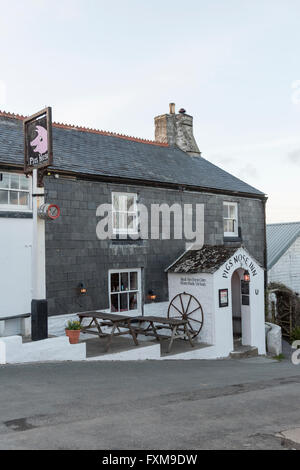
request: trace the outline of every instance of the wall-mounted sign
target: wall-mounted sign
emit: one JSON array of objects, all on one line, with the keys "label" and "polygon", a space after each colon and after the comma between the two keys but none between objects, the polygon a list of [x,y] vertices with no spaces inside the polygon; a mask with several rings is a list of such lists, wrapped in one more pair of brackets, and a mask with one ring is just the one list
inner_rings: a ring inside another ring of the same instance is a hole
[{"label": "wall-mounted sign", "polygon": [[186,276],[180,278],[180,284],[184,286],[190,286],[205,287],[206,285],[206,279],[202,278],[190,277]]},{"label": "wall-mounted sign", "polygon": [[219,289],[219,307],[227,307],[229,305],[228,302],[228,289]]},{"label": "wall-mounted sign", "polygon": [[228,279],[231,275],[231,271],[233,271],[239,267],[248,268],[251,272],[252,276],[256,276],[257,274],[257,270],[253,260],[249,257],[245,255],[240,253],[235,255],[230,258],[226,264],[224,269],[222,275],[223,278]]},{"label": "wall-mounted sign", "polygon": [[247,295],[249,295],[249,282],[242,280],[241,281],[241,293]]},{"label": "wall-mounted sign", "polygon": [[60,215],[60,207],[55,204],[42,204],[38,210],[38,216],[43,219],[53,220],[57,219]]},{"label": "wall-mounted sign", "polygon": [[53,161],[52,144],[52,117],[51,108],[49,107],[23,120],[24,136],[24,173],[30,173],[34,169],[42,168],[51,165]]}]

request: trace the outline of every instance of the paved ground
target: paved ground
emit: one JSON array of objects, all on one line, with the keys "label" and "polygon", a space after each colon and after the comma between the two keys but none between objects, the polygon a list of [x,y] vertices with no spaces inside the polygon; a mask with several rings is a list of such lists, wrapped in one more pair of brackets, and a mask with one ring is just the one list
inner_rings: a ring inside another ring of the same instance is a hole
[{"label": "paved ground", "polygon": [[42,364],[15,366],[0,366],[0,449],[256,449],[273,449],[298,448],[299,444],[293,443],[289,438],[299,435],[300,419],[300,366],[294,366],[288,361],[274,362],[264,358],[252,358],[243,360],[201,361],[182,361],[103,363],[99,362]]}]

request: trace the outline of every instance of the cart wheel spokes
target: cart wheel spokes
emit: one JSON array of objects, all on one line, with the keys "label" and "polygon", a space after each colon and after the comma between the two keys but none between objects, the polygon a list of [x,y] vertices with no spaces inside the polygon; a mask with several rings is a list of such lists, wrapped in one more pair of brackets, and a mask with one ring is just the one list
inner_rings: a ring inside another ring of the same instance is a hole
[{"label": "cart wheel spokes", "polygon": [[168,318],[182,318],[188,321],[187,327],[192,338],[195,338],[200,332],[203,326],[204,319],[202,306],[201,305],[197,298],[190,294],[183,292],[184,293],[177,294],[171,301],[168,308]]}]

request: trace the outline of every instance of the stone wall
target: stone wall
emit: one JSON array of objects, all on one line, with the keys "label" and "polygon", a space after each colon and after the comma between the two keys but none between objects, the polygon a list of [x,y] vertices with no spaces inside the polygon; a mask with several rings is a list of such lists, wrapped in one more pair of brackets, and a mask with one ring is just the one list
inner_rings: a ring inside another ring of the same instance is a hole
[{"label": "stone wall", "polygon": [[[148,290],[153,289],[157,295],[157,302],[168,301],[167,275],[164,271],[186,248],[186,240],[110,240],[100,241],[96,235],[96,226],[100,219],[96,215],[96,208],[103,203],[111,203],[111,192],[116,191],[137,193],[139,202],[144,204],[149,208],[152,203],[161,204],[198,204],[203,203],[205,207],[205,244],[224,244],[223,229],[223,201],[237,201],[239,205],[239,222],[241,239],[224,241],[227,243],[244,243],[250,254],[263,264],[264,258],[264,211],[262,202],[258,199],[232,197],[196,192],[192,192],[142,186],[133,186],[75,179],[46,177],[45,182],[46,202],[58,204],[61,209],[61,216],[58,220],[46,222],[46,281],[50,315],[63,314],[94,309],[105,309],[109,306],[108,291],[108,269],[129,268],[142,268],[142,280],[145,303]],[[79,297],[77,291],[80,281],[86,285],[88,292],[85,297]]]}]

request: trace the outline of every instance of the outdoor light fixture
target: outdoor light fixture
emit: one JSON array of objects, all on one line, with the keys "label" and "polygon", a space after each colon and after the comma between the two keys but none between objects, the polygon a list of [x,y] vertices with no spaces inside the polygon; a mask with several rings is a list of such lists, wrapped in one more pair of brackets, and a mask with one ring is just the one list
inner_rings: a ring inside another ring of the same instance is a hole
[{"label": "outdoor light fixture", "polygon": [[148,295],[148,299],[152,301],[153,303],[156,299],[156,295],[153,290],[149,290]]},{"label": "outdoor light fixture", "polygon": [[87,289],[83,283],[80,283],[79,286],[78,291],[79,289],[79,295],[82,296],[86,295],[87,291]]},{"label": "outdoor light fixture", "polygon": [[244,281],[246,282],[250,282],[250,275],[248,271],[246,271],[248,270],[244,271]]}]

